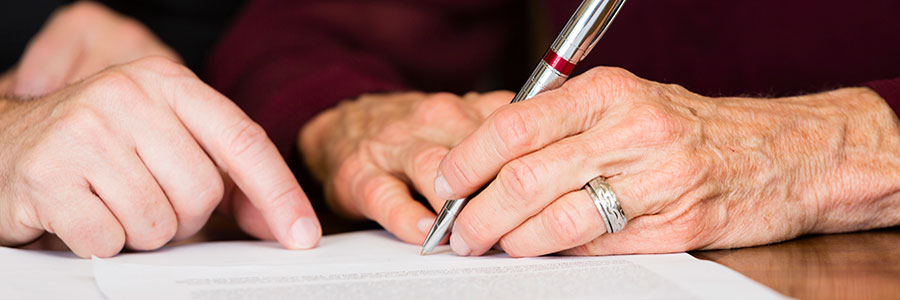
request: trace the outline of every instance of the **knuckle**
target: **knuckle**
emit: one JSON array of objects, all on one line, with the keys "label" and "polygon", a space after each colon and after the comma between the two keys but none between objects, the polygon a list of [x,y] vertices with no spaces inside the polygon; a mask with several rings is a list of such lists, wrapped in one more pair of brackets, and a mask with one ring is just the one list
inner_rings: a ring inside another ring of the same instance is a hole
[{"label": "knuckle", "polygon": [[528,197],[528,193],[529,187],[534,187],[539,186],[540,181],[538,174],[543,174],[543,167],[538,163],[532,161],[528,161],[524,159],[519,159],[510,162],[501,169],[497,177],[503,187],[509,194],[510,199],[505,200],[512,202],[518,202],[524,200]]},{"label": "knuckle", "polygon": [[269,139],[265,131],[261,126],[249,119],[243,118],[234,125],[227,129],[224,135],[225,147],[226,153],[232,157],[251,157],[259,154],[264,151],[268,144]]},{"label": "knuckle", "polygon": [[634,88],[640,81],[637,76],[624,69],[616,67],[596,67],[589,70],[580,76],[573,78],[572,85],[576,87],[592,90],[610,91],[616,93]]},{"label": "knuckle", "polygon": [[496,237],[493,234],[490,221],[479,215],[461,215],[453,229],[455,233],[457,229],[465,236],[469,246],[476,245],[491,245],[496,241]]},{"label": "knuckle", "polygon": [[566,246],[576,244],[579,240],[583,232],[585,232],[583,222],[579,222],[579,215],[573,206],[564,202],[559,202],[560,205],[549,206],[544,222],[553,236],[549,237],[559,245]]},{"label": "knuckle", "polygon": [[7,246],[14,244],[19,244],[23,241],[31,240],[39,236],[44,231],[38,226],[40,222],[36,208],[27,198],[20,198],[15,201],[6,201],[6,203],[0,203],[0,215],[0,241],[0,245]]},{"label": "knuckle", "polygon": [[697,208],[687,208],[673,215],[668,224],[672,233],[670,237],[673,246],[679,248],[675,250],[682,251],[692,250],[700,248],[704,245],[706,233],[706,228],[707,222]]},{"label": "knuckle", "polygon": [[476,188],[479,183],[475,179],[479,177],[475,174],[473,169],[464,166],[465,157],[459,157],[458,155],[454,155],[452,149],[441,164],[440,171],[442,175],[444,175],[449,185],[455,190],[460,186],[455,186],[456,183],[463,187]]},{"label": "knuckle", "polygon": [[59,175],[61,167],[53,161],[49,160],[43,154],[35,154],[41,152],[33,152],[25,155],[16,165],[14,172],[20,175],[24,184],[29,188],[39,190],[45,188],[47,185],[52,184]]},{"label": "knuckle", "polygon": [[379,145],[378,141],[381,141],[392,144],[398,144],[411,138],[410,132],[412,131],[412,124],[402,121],[394,121],[385,125],[378,133],[374,140],[375,141],[367,141],[371,145]]},{"label": "knuckle", "polygon": [[356,178],[362,168],[365,167],[365,160],[360,152],[356,152],[349,155],[346,159],[336,162],[336,170],[333,176],[328,176],[333,182],[338,186],[351,186],[353,183],[353,179]]},{"label": "knuckle", "polygon": [[150,55],[136,60],[129,64],[143,70],[167,77],[179,78],[180,77],[194,77],[194,73],[185,66],[170,58],[158,55]]},{"label": "knuckle", "polygon": [[48,162],[37,155],[31,153],[27,153],[18,161],[14,164],[11,173],[22,176],[23,183],[28,186],[37,186],[43,181],[42,179],[48,174],[52,174],[54,168],[48,166]]},{"label": "knuckle", "polygon": [[699,161],[686,154],[681,154],[675,153],[670,160],[665,166],[662,172],[668,176],[670,181],[678,185],[686,185],[692,182],[696,182],[698,178],[703,175],[703,169]]},{"label": "knuckle", "polygon": [[131,247],[137,250],[154,250],[160,248],[173,239],[177,231],[177,222],[173,216],[169,216],[153,222],[151,222],[148,232],[140,236],[140,240],[131,241]]},{"label": "knuckle", "polygon": [[88,105],[75,105],[64,115],[59,118],[54,124],[54,131],[58,137],[66,141],[73,145],[80,145],[95,151],[104,151],[104,142],[110,139],[113,135],[105,117],[102,113],[93,108]]},{"label": "knuckle", "polygon": [[273,211],[293,211],[298,201],[302,201],[302,199],[306,199],[305,193],[299,185],[293,184],[291,186],[281,189],[273,189],[271,193],[263,198],[265,203],[263,207],[258,207],[264,214],[266,210]]},{"label": "knuckle", "polygon": [[389,206],[387,214],[384,221],[388,222],[383,225],[392,229],[397,228],[407,223],[407,220],[405,212],[404,206],[400,205],[394,205],[390,207]]},{"label": "knuckle", "polygon": [[97,222],[89,222],[84,224],[71,233],[74,234],[66,239],[67,244],[73,242],[73,251],[80,256],[85,257],[89,257],[93,255],[103,258],[111,257],[117,254],[122,250],[126,243],[126,236],[124,232],[121,228],[111,228]]},{"label": "knuckle", "polygon": [[412,159],[413,167],[411,176],[433,176],[436,174],[423,174],[423,170],[433,170],[434,167],[439,164],[443,157],[447,154],[448,150],[442,147],[433,147],[416,154]]},{"label": "knuckle", "polygon": [[631,127],[632,138],[645,144],[665,144],[673,142],[681,135],[682,129],[676,117],[670,112],[664,108],[657,106],[648,104],[636,108],[632,115],[633,117]]},{"label": "knuckle", "polygon": [[434,121],[433,120],[450,118],[464,114],[461,104],[462,104],[461,99],[455,95],[447,93],[438,93],[425,98],[417,104],[414,110],[417,117],[424,120]]},{"label": "knuckle", "polygon": [[529,127],[528,118],[520,108],[508,106],[498,110],[490,123],[499,142],[499,149],[501,156],[505,156],[526,151],[531,145],[535,136],[533,130]]},{"label": "knuckle", "polygon": [[193,189],[192,198],[186,200],[186,212],[178,212],[181,217],[194,218],[207,215],[210,212],[217,206],[224,196],[224,184],[221,177],[217,177],[212,180],[205,180],[201,183],[196,183],[196,188]]},{"label": "knuckle", "polygon": [[149,184],[133,186],[134,196],[139,199],[135,203],[135,207],[138,211],[144,223],[140,228],[141,234],[136,234],[127,235],[129,246],[138,250],[152,250],[163,246],[174,237],[177,231],[178,224],[175,214],[167,208],[168,202],[164,195],[160,194],[155,186]]},{"label": "knuckle", "polygon": [[105,105],[104,101],[113,99],[120,100],[127,100],[131,102],[147,99],[140,84],[132,78],[130,74],[121,68],[116,67],[107,69],[96,75],[89,80],[83,90],[84,96],[77,98],[82,102],[87,101],[101,105]]},{"label": "knuckle", "polygon": [[389,221],[392,216],[395,212],[390,204],[392,200],[391,194],[393,184],[383,177],[378,177],[372,179],[365,183],[362,189],[362,201],[363,211],[366,216],[379,222]]},{"label": "knuckle", "polygon": [[660,83],[655,85],[657,90],[657,94],[665,98],[669,98],[674,96],[697,95],[692,92],[681,85],[672,83]]}]

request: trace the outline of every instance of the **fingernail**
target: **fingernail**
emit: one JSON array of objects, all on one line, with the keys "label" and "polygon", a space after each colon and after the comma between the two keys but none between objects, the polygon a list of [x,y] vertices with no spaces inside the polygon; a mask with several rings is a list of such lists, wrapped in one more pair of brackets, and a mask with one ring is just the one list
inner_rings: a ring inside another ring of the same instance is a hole
[{"label": "fingernail", "polygon": [[321,236],[320,229],[316,221],[310,218],[303,217],[294,222],[290,229],[290,234],[293,241],[292,247],[295,249],[309,249],[316,246]]},{"label": "fingernail", "polygon": [[421,232],[426,234],[429,232],[435,221],[435,217],[422,217],[417,223],[417,227]]},{"label": "fingernail", "polygon": [[470,255],[471,251],[469,247],[462,239],[459,234],[452,234],[450,240],[451,250],[456,254],[460,256],[466,256]]},{"label": "fingernail", "polygon": [[455,194],[442,174],[440,172],[434,182],[434,189],[437,196],[443,199],[456,199]]}]

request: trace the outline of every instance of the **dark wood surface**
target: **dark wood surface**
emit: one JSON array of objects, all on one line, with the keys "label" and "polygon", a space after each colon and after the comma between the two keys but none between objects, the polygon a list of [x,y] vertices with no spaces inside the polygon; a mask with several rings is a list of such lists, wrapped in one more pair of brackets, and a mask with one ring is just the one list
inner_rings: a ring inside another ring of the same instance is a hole
[{"label": "dark wood surface", "polygon": [[700,251],[690,252],[696,257],[713,261],[728,267],[787,296],[802,299],[900,299],[900,227],[862,232],[841,234],[807,236],[793,240],[771,245],[728,250]]}]

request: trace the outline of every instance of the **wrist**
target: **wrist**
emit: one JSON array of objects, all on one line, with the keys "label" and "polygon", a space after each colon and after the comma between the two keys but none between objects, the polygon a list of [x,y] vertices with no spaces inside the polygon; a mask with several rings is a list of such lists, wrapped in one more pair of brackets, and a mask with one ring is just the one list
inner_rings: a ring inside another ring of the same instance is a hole
[{"label": "wrist", "polygon": [[813,188],[807,198],[809,203],[815,207],[814,221],[809,231],[813,233],[843,232],[891,226],[900,224],[900,124],[889,105],[875,92],[867,88],[847,88],[809,96],[809,100],[817,107],[821,107],[822,117],[830,119],[834,128],[829,142],[836,145],[823,165],[827,170],[820,169],[816,172],[810,172],[811,176],[815,176]]}]

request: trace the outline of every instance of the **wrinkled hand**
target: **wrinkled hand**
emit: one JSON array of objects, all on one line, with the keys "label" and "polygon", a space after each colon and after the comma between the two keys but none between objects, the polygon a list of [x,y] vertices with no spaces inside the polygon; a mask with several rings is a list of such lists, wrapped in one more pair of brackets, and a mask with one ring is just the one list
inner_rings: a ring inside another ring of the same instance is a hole
[{"label": "wrinkled hand", "polygon": [[[316,217],[297,181],[261,127],[252,121],[232,102],[203,83],[186,68],[165,58],[151,57],[107,69],[83,81],[33,101],[0,100],[0,216],[0,246],[26,243],[40,236],[44,231],[57,234],[78,256],[112,256],[124,246],[139,250],[156,249],[172,239],[187,237],[198,231],[223,197],[252,208],[241,213],[252,226],[266,226],[254,232],[269,232],[288,248],[307,248],[315,246],[321,233]],[[238,189],[229,188],[232,181]]]},{"label": "wrinkled hand", "polygon": [[110,66],[128,62],[147,56],[163,56],[175,61],[179,60],[178,55],[165,45],[147,28],[138,21],[119,14],[100,4],[90,1],[81,1],[57,10],[27,47],[14,75],[14,94],[24,96],[40,96],[81,80]]},{"label": "wrinkled hand", "polygon": [[318,116],[301,131],[300,148],[311,171],[325,183],[326,196],[330,206],[350,218],[368,218],[376,221],[399,238],[410,243],[422,243],[435,218],[431,210],[413,198],[410,187],[422,194],[433,209],[440,209],[445,200],[434,196],[433,185],[439,163],[448,150],[476,128],[488,114],[511,99],[513,95],[507,91],[482,95],[470,94],[462,98],[448,94],[433,94],[411,93],[363,96],[357,100],[345,103]]},{"label": "wrinkled hand", "polygon": [[[488,186],[470,201],[458,217],[450,240],[453,251],[460,255],[481,255],[496,244],[512,256],[532,256],[553,253],[591,255],[674,252],[695,249],[743,247],[780,241],[811,232],[836,232],[895,225],[900,218],[898,132],[896,118],[881,98],[868,89],[854,88],[794,98],[768,99],[703,97],[676,86],[646,81],[620,69],[597,68],[568,82],[562,88],[501,108],[443,158],[434,186],[440,199],[460,198]],[[623,231],[607,235],[600,215],[582,186],[597,175],[607,178],[630,221]]]}]

